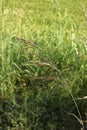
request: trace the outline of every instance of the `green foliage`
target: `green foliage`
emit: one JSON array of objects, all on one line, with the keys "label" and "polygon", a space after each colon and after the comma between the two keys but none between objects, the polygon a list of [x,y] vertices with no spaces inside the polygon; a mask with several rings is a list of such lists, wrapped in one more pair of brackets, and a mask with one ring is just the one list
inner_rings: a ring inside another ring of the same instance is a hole
[{"label": "green foliage", "polygon": [[[9,1],[3,0],[0,2],[1,12],[1,18],[0,27],[1,31],[0,44],[0,130],[8,129],[7,130],[11,129],[22,130],[26,129],[31,130],[71,130],[80,129],[80,125],[78,121],[82,122],[82,118],[84,118],[84,112],[86,112],[86,101],[82,101],[77,99],[80,97],[86,96],[87,72],[87,48],[86,41],[87,43],[86,35],[86,31],[85,26],[86,22],[82,8],[79,0],[74,1],[54,0],[55,1],[48,0],[38,1],[32,0],[26,1]],[[85,9],[86,2],[81,4],[83,4]]]}]

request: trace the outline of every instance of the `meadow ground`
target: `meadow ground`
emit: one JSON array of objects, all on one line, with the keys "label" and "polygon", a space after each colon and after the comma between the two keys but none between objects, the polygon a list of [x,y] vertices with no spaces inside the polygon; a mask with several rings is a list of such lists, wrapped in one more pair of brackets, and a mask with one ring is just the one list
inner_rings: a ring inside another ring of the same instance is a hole
[{"label": "meadow ground", "polygon": [[15,129],[16,130],[65,130],[80,130],[80,127],[84,127],[82,120],[85,120],[85,114],[87,110],[87,103],[86,98],[82,98],[87,95],[87,32],[87,1],[85,0],[47,0],[17,0],[13,1],[5,0],[1,0],[0,3],[0,38],[0,118],[1,116],[0,125],[0,129],[3,130]]}]

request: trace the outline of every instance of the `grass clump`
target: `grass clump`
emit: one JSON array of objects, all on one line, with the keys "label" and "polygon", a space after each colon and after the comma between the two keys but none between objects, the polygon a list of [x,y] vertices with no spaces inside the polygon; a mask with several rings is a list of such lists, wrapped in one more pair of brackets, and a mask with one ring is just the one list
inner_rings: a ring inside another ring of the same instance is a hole
[{"label": "grass clump", "polygon": [[[1,6],[1,16],[2,22],[0,23],[1,33],[0,31],[1,36],[0,41],[1,41],[0,48],[0,103],[1,101],[0,110],[0,118],[1,116],[0,125],[1,129],[13,129],[44,130],[67,130],[80,129],[80,126],[77,120],[78,118],[83,128],[82,118],[84,118],[84,112],[86,112],[86,104],[77,99],[81,97],[86,96],[86,82],[87,78],[86,74],[87,68],[86,57],[87,53],[86,38],[86,30],[83,29],[86,23],[84,15],[82,12],[81,3],[77,0],[74,3],[72,0],[68,3],[63,0],[61,5],[61,1],[46,1],[48,0],[40,1],[36,0],[30,1],[9,1],[8,2],[2,0],[0,4]],[[69,3],[72,6],[68,6]],[[77,12],[79,13],[77,18]],[[74,10],[70,11],[74,8]]]}]

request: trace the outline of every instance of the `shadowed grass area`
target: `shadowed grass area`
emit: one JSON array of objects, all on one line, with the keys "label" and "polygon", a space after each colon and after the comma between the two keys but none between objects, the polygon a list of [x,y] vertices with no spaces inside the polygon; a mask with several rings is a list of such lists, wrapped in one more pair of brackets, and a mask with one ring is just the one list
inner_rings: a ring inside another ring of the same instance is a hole
[{"label": "shadowed grass area", "polygon": [[6,128],[6,130],[12,129],[12,128],[16,129],[41,130],[79,130],[81,124],[83,126],[82,120],[86,111],[86,101],[79,100],[77,99],[81,97],[86,96],[87,72],[87,54],[86,23],[87,25],[86,16],[86,1],[76,0],[75,1],[69,0],[66,1],[62,0],[36,0],[38,1],[32,0],[12,1],[2,0],[0,3],[0,18],[1,16],[0,27],[1,31],[0,32],[0,103],[1,101],[0,110],[0,115],[1,119],[0,122],[0,126],[2,130]]}]

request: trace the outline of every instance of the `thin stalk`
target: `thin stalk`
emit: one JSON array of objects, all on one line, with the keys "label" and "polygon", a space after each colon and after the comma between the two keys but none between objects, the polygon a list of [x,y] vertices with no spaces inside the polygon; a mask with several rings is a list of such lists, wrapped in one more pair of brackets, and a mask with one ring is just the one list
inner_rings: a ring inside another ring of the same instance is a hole
[{"label": "thin stalk", "polygon": [[80,113],[79,108],[73,95],[71,91],[70,92],[71,96],[73,100],[78,113],[80,121],[81,121],[83,129],[84,129],[84,125],[82,121],[82,117]]}]

